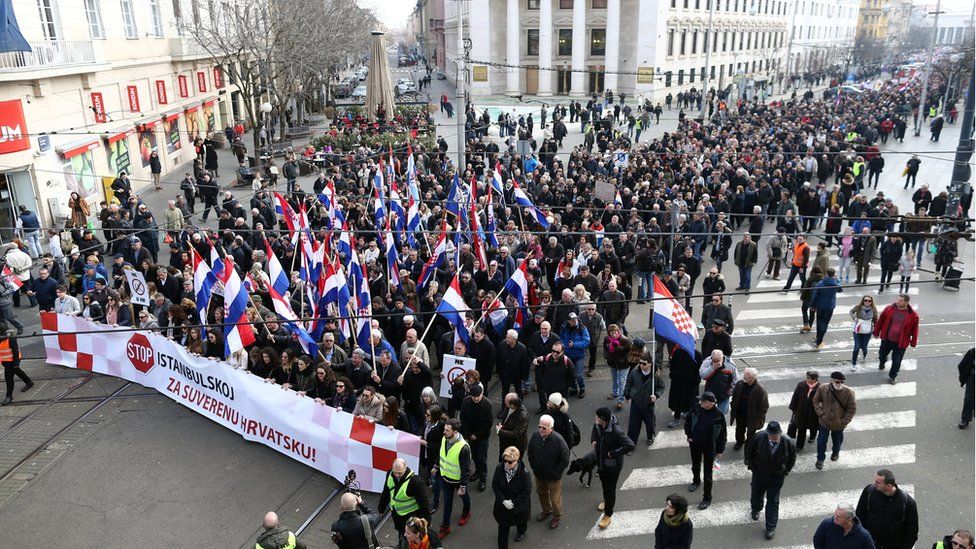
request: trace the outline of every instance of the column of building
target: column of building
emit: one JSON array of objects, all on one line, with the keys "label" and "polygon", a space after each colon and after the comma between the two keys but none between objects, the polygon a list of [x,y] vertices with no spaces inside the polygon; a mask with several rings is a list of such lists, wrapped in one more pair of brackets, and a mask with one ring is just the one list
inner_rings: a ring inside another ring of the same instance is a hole
[{"label": "column of building", "polygon": [[607,9],[606,43],[605,58],[605,88],[618,93],[619,49],[620,41],[619,37],[620,27],[620,0],[608,0]]},{"label": "column of building", "polygon": [[507,26],[506,39],[507,39],[506,48],[507,65],[506,94],[512,96],[520,94],[520,70],[518,67],[520,64],[520,47],[519,0],[507,0],[507,11],[506,22]]},{"label": "column of building", "polygon": [[586,95],[586,68],[585,64],[586,44],[586,0],[574,0],[573,7],[572,50],[571,62],[572,66],[571,89],[570,95],[576,97],[582,97]]},{"label": "column of building", "polygon": [[539,39],[539,78],[537,94],[540,96],[552,96],[552,90],[553,74],[549,69],[552,65],[553,44],[552,5],[553,0],[540,0]]}]

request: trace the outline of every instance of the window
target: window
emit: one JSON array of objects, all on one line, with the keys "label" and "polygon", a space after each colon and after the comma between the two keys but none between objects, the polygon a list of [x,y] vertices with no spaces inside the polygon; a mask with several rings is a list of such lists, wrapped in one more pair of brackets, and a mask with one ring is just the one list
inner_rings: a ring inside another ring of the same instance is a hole
[{"label": "window", "polygon": [[672,71],[666,71],[665,76],[665,86],[669,88],[672,84]]},{"label": "window", "polygon": [[105,35],[100,12],[99,0],[85,0],[84,5],[85,10],[90,32],[91,39],[104,39]]},{"label": "window", "polygon": [[159,2],[159,0],[150,0],[150,5],[152,28],[152,34],[157,37],[163,37],[163,30],[162,17]]},{"label": "window", "polygon": [[674,51],[675,31],[674,29],[668,29],[667,48],[667,56],[674,56]]},{"label": "window", "polygon": [[132,0],[120,0],[121,9],[124,28],[126,38],[133,39],[138,38],[138,33],[136,25],[132,2]]},{"label": "window", "polygon": [[695,81],[696,74],[696,70],[697,69],[694,68],[690,69],[689,79],[689,82],[694,83]]},{"label": "window", "polygon": [[715,79],[716,65],[715,67],[714,65],[710,67],[710,74],[709,78],[711,79]]},{"label": "window", "polygon": [[685,55],[686,53],[687,31],[683,30],[680,37],[680,44],[679,51],[680,55]]},{"label": "window", "polygon": [[591,8],[595,9],[606,9],[607,7],[607,0],[592,0]]},{"label": "window", "polygon": [[692,33],[691,46],[691,54],[696,54],[697,52],[698,34],[698,30],[694,30]]},{"label": "window", "polygon": [[38,0],[38,5],[40,17],[40,21],[45,40],[56,40],[60,38],[58,16],[56,0]]},{"label": "window", "polygon": [[676,0],[671,0],[671,8],[676,8]]},{"label": "window", "polygon": [[526,54],[529,56],[535,56],[539,55],[539,29],[527,29],[527,47]]},{"label": "window", "polygon": [[684,71],[683,69],[678,71],[678,78],[677,85],[682,85],[684,80]]},{"label": "window", "polygon": [[562,9],[572,9],[574,0],[559,0],[559,8]]},{"label": "window", "polygon": [[722,34],[723,38],[722,39],[722,50],[723,52],[727,51],[728,33],[728,31],[724,31]]},{"label": "window", "polygon": [[527,0],[527,9],[532,10],[539,10],[540,8],[540,0]]},{"label": "window", "polygon": [[590,55],[595,56],[601,56],[605,55],[606,43],[606,29],[595,28],[591,30]]},{"label": "window", "polygon": [[572,56],[572,29],[558,29],[558,55],[563,56]]},{"label": "window", "polygon": [[745,32],[743,32],[739,34],[739,47],[738,45],[740,52],[743,48],[744,44]]}]

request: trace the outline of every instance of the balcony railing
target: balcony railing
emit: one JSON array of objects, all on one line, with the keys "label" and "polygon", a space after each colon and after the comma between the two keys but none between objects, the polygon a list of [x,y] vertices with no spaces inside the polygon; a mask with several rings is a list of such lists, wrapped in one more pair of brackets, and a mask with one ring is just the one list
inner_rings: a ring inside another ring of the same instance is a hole
[{"label": "balcony railing", "polygon": [[28,42],[33,51],[27,52],[22,51],[0,53],[0,72],[12,72],[33,69],[55,68],[96,63],[92,41],[79,41],[51,40],[49,41],[34,41]]}]

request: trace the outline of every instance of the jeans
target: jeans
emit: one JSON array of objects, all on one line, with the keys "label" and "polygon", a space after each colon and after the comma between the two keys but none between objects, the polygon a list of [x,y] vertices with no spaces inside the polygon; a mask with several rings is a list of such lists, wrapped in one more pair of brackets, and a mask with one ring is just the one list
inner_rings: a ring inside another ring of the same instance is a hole
[{"label": "jeans", "polygon": [[818,309],[816,311],[816,344],[819,345],[823,342],[824,337],[828,329],[829,323],[833,313],[833,309]]},{"label": "jeans", "polygon": [[655,409],[654,405],[646,406],[639,406],[631,403],[628,425],[627,436],[636,443],[640,435],[642,423],[645,428],[648,440],[651,441],[655,438],[656,432],[656,424]]},{"label": "jeans", "polygon": [[620,475],[620,471],[608,472],[610,471],[600,471],[598,475],[601,481],[604,505],[604,515],[610,518],[613,514],[616,496],[616,486]]},{"label": "jeans", "polygon": [[471,479],[477,479],[481,482],[487,482],[487,456],[489,445],[489,440],[468,440],[471,451],[472,460],[475,466],[475,475]]},{"label": "jeans", "polygon": [[651,297],[653,285],[652,278],[653,272],[644,272],[638,271],[636,274],[638,286],[638,299],[645,299]]},{"label": "jeans", "polygon": [[920,267],[922,262],[923,255],[927,250],[927,241],[923,238],[919,238],[912,243],[912,248],[915,252],[916,266]]},{"label": "jeans", "polygon": [[804,326],[808,327],[814,324],[816,320],[817,310],[809,306],[808,302],[801,302],[801,312]]},{"label": "jeans", "polygon": [[888,355],[891,354],[892,364],[889,374],[890,379],[894,379],[897,377],[901,364],[906,349],[900,348],[897,343],[892,342],[885,338],[882,338],[879,353],[879,358],[880,366],[883,367],[888,359]]},{"label": "jeans", "polygon": [[40,230],[35,230],[30,232],[24,232],[24,236],[27,244],[29,254],[32,259],[37,259],[42,253],[39,239],[40,235]]},{"label": "jeans", "polygon": [[781,476],[777,476],[760,473],[753,473],[751,484],[751,508],[754,513],[762,510],[765,496],[765,527],[767,531],[775,530],[778,523],[779,497],[785,478]]},{"label": "jeans", "polygon": [[789,290],[791,287],[793,282],[797,275],[799,275],[801,286],[805,284],[806,278],[806,269],[791,265],[789,275],[784,289]]},{"label": "jeans", "polygon": [[751,284],[752,266],[746,267],[740,267],[738,268],[739,272],[739,279],[740,281],[739,286],[744,289],[751,289]]},{"label": "jeans", "polygon": [[585,390],[585,379],[584,372],[586,365],[586,354],[578,358],[572,359],[574,366],[576,377],[577,388],[580,390]]},{"label": "jeans", "polygon": [[713,470],[715,455],[713,452],[706,452],[692,444],[690,447],[692,461],[693,483],[700,484],[704,475],[703,497],[703,501],[711,501],[712,497]]},{"label": "jeans", "polygon": [[825,461],[828,435],[829,433],[832,443],[832,455],[839,455],[844,438],[844,430],[835,431],[831,431],[820,425],[817,436],[817,461]]},{"label": "jeans", "polygon": [[[460,484],[450,483],[441,478],[440,483],[444,502],[443,513],[443,520],[442,525],[449,527],[451,524],[451,518],[453,510],[453,500],[455,492],[458,490]],[[460,496],[462,503],[462,515],[470,513],[471,503],[470,495],[466,489],[464,494]]]},{"label": "jeans", "polygon": [[[498,549],[508,549],[510,532],[512,527],[511,526],[498,524],[497,545]],[[515,526],[517,534],[524,534],[527,530],[527,523],[523,522],[518,524]]]},{"label": "jeans", "polygon": [[870,341],[872,334],[870,333],[861,334],[857,333],[853,333],[854,345],[854,349],[852,355],[852,364],[857,365],[858,353],[860,350],[863,358],[866,359],[868,350],[868,345]]},{"label": "jeans", "polygon": [[730,397],[727,396],[724,400],[717,402],[716,406],[723,415],[728,416],[730,407]]},{"label": "jeans", "polygon": [[849,278],[852,260],[850,256],[845,257],[839,257],[839,264],[837,270],[839,281],[846,283],[849,282]]},{"label": "jeans", "polygon": [[882,292],[886,290],[890,284],[894,271],[895,270],[887,268],[882,263],[881,268],[879,291]]},{"label": "jeans", "polygon": [[618,402],[624,402],[624,391],[628,374],[630,372],[625,368],[618,369],[616,368],[610,368],[611,378],[611,391],[613,396],[616,397]]}]

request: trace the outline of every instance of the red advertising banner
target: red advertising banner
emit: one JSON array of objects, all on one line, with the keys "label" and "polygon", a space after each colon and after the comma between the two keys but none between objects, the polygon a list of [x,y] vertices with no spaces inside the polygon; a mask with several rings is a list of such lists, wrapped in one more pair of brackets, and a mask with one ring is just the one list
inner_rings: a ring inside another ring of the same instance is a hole
[{"label": "red advertising banner", "polygon": [[28,136],[22,103],[20,99],[0,102],[0,154],[4,154],[30,149],[30,142]]},{"label": "red advertising banner", "polygon": [[206,73],[203,71],[197,71],[197,77],[198,91],[201,93],[205,93],[207,90],[207,86]]},{"label": "red advertising banner", "polygon": [[141,112],[140,106],[137,86],[133,85],[129,85],[127,88],[127,95],[129,104],[130,112]]},{"label": "red advertising banner", "polygon": [[98,92],[93,92],[90,94],[91,100],[91,104],[94,114],[94,119],[95,123],[105,123],[107,119],[105,107],[102,93]]},{"label": "red advertising banner", "polygon": [[178,75],[178,85],[179,95],[181,98],[185,98],[189,97],[188,81],[186,75]]},{"label": "red advertising banner", "polygon": [[168,104],[168,99],[166,87],[166,84],[164,80],[156,80],[155,82],[158,102],[160,105],[164,105]]},{"label": "red advertising banner", "polygon": [[214,67],[213,71],[213,75],[214,83],[215,88],[220,89],[225,86],[222,71],[220,67]]}]

